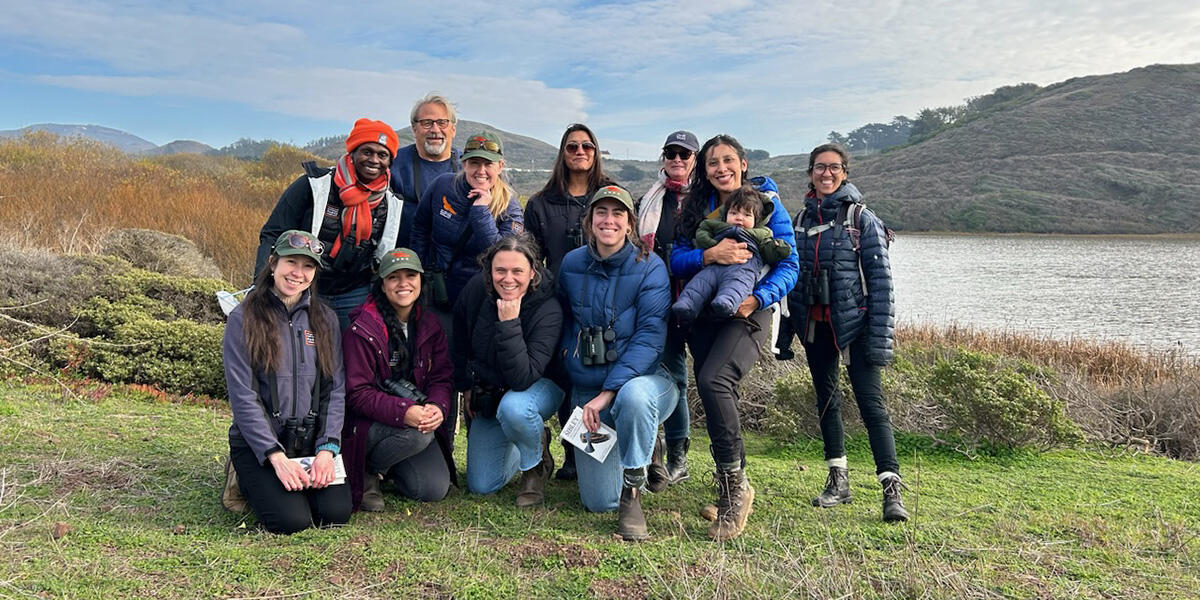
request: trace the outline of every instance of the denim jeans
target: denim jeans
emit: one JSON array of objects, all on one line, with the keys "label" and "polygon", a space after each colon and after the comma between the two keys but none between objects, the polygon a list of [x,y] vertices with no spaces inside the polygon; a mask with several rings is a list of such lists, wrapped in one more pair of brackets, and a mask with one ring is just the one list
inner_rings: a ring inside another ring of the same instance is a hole
[{"label": "denim jeans", "polygon": [[[678,388],[666,371],[660,368],[655,374],[636,377],[624,384],[609,407],[600,413],[601,421],[617,430],[617,447],[613,449],[602,464],[576,447],[575,452],[580,496],[584,507],[590,512],[609,512],[617,509],[623,481],[623,469],[645,467],[650,463],[659,425],[673,412],[678,401]],[[598,390],[576,390],[571,393],[574,406],[582,406],[599,394]]]},{"label": "denim jeans", "polygon": [[674,382],[678,391],[678,401],[674,410],[663,423],[664,438],[669,442],[675,442],[687,439],[690,435],[690,413],[687,398],[687,384],[688,380],[685,343],[686,331],[669,322],[666,343],[663,351],[661,361],[662,366]]},{"label": "denim jeans", "polygon": [[491,494],[503,487],[517,472],[532,469],[542,461],[542,435],[545,421],[555,414],[564,394],[551,380],[542,377],[525,391],[507,391],[502,398],[494,418],[476,416],[471,421],[468,432],[466,481],[469,491],[480,494]]},{"label": "denim jeans", "polygon": [[369,290],[369,286],[364,285],[340,294],[326,295],[321,293],[321,298],[333,309],[337,316],[339,321],[340,331],[346,330],[349,325],[349,314],[366,300]]},{"label": "denim jeans", "polygon": [[[881,367],[869,364],[866,355],[865,342],[850,344],[850,362],[847,367],[852,389],[867,432],[877,474],[887,472],[900,473],[891,423],[882,398]],[[843,423],[840,411],[841,395],[839,375],[840,355],[835,346],[831,328],[827,322],[816,322],[814,343],[803,343],[817,398],[817,407],[826,460],[845,456]]]}]

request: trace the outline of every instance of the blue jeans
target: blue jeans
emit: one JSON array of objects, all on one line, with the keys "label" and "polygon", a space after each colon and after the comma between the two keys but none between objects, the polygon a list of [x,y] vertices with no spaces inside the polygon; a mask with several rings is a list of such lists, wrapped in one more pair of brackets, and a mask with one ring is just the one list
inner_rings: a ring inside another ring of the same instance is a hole
[{"label": "blue jeans", "polygon": [[349,314],[366,300],[370,287],[365,285],[340,294],[329,295],[321,294],[321,298],[333,309],[337,316],[339,321],[340,331],[346,330],[349,325]]},{"label": "blue jeans", "polygon": [[562,400],[563,392],[547,378],[541,378],[525,391],[507,391],[501,400],[494,418],[476,416],[469,425],[468,435],[466,480],[469,491],[480,494],[491,494],[503,487],[517,472],[532,469],[542,461],[542,434],[545,421],[555,413]]},{"label": "blue jeans", "polygon": [[[679,396],[675,383],[661,367],[655,374],[636,377],[621,387],[611,405],[600,413],[601,420],[617,431],[617,445],[602,464],[574,446],[581,502],[587,510],[593,512],[609,512],[617,509],[623,481],[623,469],[649,466],[659,426],[675,409]],[[600,391],[575,389],[571,394],[574,406],[582,406],[594,398]]]},{"label": "blue jeans", "polygon": [[662,366],[675,384],[678,391],[678,401],[674,410],[663,423],[664,438],[669,442],[679,442],[690,437],[690,410],[687,400],[687,385],[688,379],[685,341],[687,332],[669,322],[666,342],[661,359]]}]

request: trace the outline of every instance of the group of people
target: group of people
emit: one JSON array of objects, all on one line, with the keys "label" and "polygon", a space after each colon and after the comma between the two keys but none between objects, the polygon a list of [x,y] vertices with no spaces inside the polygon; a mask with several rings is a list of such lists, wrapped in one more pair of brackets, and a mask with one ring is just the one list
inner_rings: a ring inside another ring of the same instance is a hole
[{"label": "group of people", "polygon": [[[418,501],[440,501],[459,480],[453,452],[460,415],[467,428],[465,487],[474,494],[491,494],[517,479],[517,506],[540,505],[550,477],[577,481],[581,503],[588,511],[617,511],[617,533],[627,541],[649,537],[641,495],[688,480],[689,428],[687,354],[691,356],[715,466],[716,500],[701,510],[714,540],[727,540],[742,534],[754,502],[739,419],[739,387],[772,332],[775,313],[801,338],[816,390],[829,477],[813,506],[831,507],[851,500],[842,430],[837,365],[846,361],[882,484],[884,520],[906,521],[892,430],[882,399],[879,370],[892,359],[893,303],[886,230],[847,180],[850,155],[837,145],[821,145],[810,154],[806,207],[791,218],[769,177],[750,178],[745,149],[732,136],[716,135],[703,144],[689,131],[673,132],[664,142],[658,178],[638,200],[604,173],[598,138],[586,125],[573,124],[563,133],[549,182],[522,207],[504,176],[504,141],[493,131],[476,132],[454,149],[457,120],[452,102],[433,93],[414,104],[410,117],[416,143],[400,149],[395,131],[383,122],[359,118],[346,140],[346,152],[331,169],[312,166],[287,188],[262,229],[253,289],[229,317],[223,348],[232,413],[227,493],[241,493],[267,531],[290,533],[307,527],[344,524],[354,510],[384,511],[384,488]],[[616,446],[602,462],[564,440],[564,463],[555,475],[549,420],[566,421],[576,409],[582,414],[583,442],[600,441],[602,424],[616,430]],[[780,359],[790,355],[790,334],[779,338]]]}]

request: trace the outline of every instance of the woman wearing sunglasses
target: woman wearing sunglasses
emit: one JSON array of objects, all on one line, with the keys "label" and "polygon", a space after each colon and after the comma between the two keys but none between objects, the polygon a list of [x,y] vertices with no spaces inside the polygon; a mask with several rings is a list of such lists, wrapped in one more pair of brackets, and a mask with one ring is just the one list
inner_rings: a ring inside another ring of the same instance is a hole
[{"label": "woman wearing sunglasses", "polygon": [[829,508],[851,501],[840,404],[839,366],[843,357],[847,358],[847,371],[856,402],[865,425],[883,495],[883,521],[906,521],[909,516],[902,502],[900,473],[892,428],[882,397],[881,369],[893,361],[894,300],[886,230],[875,214],[861,205],[862,195],[848,179],[849,153],[837,144],[824,144],[811,151],[808,165],[809,189],[796,226],[801,275],[789,298],[790,320],[803,345],[814,384],[828,474],[825,489],[811,501],[814,506]]},{"label": "woman wearing sunglasses", "polygon": [[618,534],[627,541],[642,540],[649,536],[641,499],[659,425],[674,411],[679,396],[676,386],[660,365],[660,356],[666,337],[666,317],[670,296],[667,270],[660,258],[643,245],[636,233],[637,221],[630,193],[615,185],[601,187],[593,196],[583,223],[588,245],[568,252],[561,265],[558,292],[570,308],[565,312],[560,355],[572,383],[572,405],[581,407],[586,430],[595,434],[601,421],[617,430],[617,444],[602,463],[575,448],[579,493],[586,510],[598,512],[618,510]]},{"label": "woman wearing sunglasses", "polygon": [[783,299],[795,284],[798,270],[793,228],[774,182],[768,177],[748,178],[748,164],[743,146],[733,137],[722,134],[709,139],[700,149],[683,210],[677,223],[671,259],[672,274],[681,279],[690,279],[707,264],[743,264],[753,256],[745,243],[726,238],[713,247],[702,250],[694,247],[693,240],[705,216],[724,206],[729,198],[746,183],[772,198],[774,209],[766,223],[774,237],[787,243],[792,252],[763,275],[731,319],[715,319],[702,316],[690,327],[687,341],[692,357],[698,393],[703,404],[716,470],[718,498],[714,508],[706,507],[701,514],[714,520],[709,529],[709,536],[720,542],[741,535],[751,511],[754,493],[745,473],[746,464],[738,408],[740,382],[757,360],[771,328],[771,306]]},{"label": "woman wearing sunglasses", "polygon": [[515,194],[502,177],[504,167],[503,142],[495,132],[485,131],[467,138],[462,156],[463,170],[458,174],[448,173],[439,176],[422,195],[413,225],[411,244],[427,270],[432,271],[433,296],[430,300],[445,329],[450,330],[452,307],[462,289],[470,278],[481,270],[477,257],[504,235],[523,231],[523,213]]},{"label": "woman wearing sunglasses", "polygon": [[384,122],[362,118],[356,121],[345,143],[346,152],[332,168],[319,168],[313,163],[305,163],[306,174],[293,182],[283,193],[261,231],[255,270],[260,272],[266,263],[275,239],[285,230],[305,230],[318,237],[326,246],[322,271],[322,295],[337,314],[341,329],[348,327],[348,313],[363,302],[377,261],[388,251],[395,247],[401,220],[401,203],[389,187],[389,166],[397,150],[398,139],[393,129]]},{"label": "woman wearing sunglasses", "polygon": [[[324,245],[308,232],[291,229],[278,236],[246,299],[231,312],[224,334],[223,347],[224,366],[233,419],[229,432],[231,462],[241,491],[264,528],[273,533],[289,534],[314,526],[341,525],[348,521],[351,510],[350,490],[344,485],[333,485],[344,415],[344,377],[336,314],[315,297],[315,281]],[[307,467],[292,459],[312,457]]]},{"label": "woman wearing sunglasses", "polygon": [[[669,262],[676,222],[687,194],[687,186],[695,165],[699,144],[695,134],[682,130],[670,134],[664,143],[661,157],[662,165],[658,178],[638,201],[638,233],[644,244],[651,249],[665,262]],[[662,364],[676,384],[680,399],[674,412],[664,423],[665,444],[656,443],[654,458],[650,467],[648,489],[653,492],[659,492],[689,478],[687,466],[687,453],[689,445],[690,417],[686,391],[687,381],[685,340],[686,332],[672,317],[668,323],[667,341],[662,356]],[[677,299],[682,282],[672,278],[672,301]]]},{"label": "woman wearing sunglasses", "polygon": [[348,417],[344,434],[346,464],[356,509],[375,512],[384,510],[380,479],[391,480],[398,495],[427,503],[443,499],[455,477],[451,440],[454,433],[451,406],[453,368],[447,347],[447,338],[435,315],[426,309],[422,264],[412,249],[397,248],[384,256],[367,301],[352,314],[352,325],[342,334],[345,354]]},{"label": "woman wearing sunglasses", "polygon": [[[536,240],[549,272],[556,275],[566,253],[584,245],[584,233],[582,229],[582,216],[592,194],[602,187],[614,183],[604,172],[596,135],[585,125],[576,123],[569,126],[563,134],[550,179],[543,188],[528,200],[525,210],[525,228]],[[574,456],[568,444],[564,443],[566,460],[556,476],[560,479],[573,480],[576,476]],[[569,393],[569,385],[559,366],[554,364],[552,371],[554,379]],[[565,422],[570,412],[569,403],[564,403],[559,412],[560,424]]]}]

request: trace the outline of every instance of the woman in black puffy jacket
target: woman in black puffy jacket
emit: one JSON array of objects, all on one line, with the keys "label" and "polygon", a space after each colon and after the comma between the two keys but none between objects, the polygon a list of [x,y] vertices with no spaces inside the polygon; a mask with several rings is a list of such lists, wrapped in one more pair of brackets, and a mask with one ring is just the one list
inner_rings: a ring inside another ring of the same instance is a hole
[{"label": "woman in black puffy jacket", "polygon": [[801,273],[789,299],[791,322],[802,342],[814,384],[828,474],[825,489],[811,501],[813,505],[827,508],[851,501],[841,415],[838,365],[845,359],[854,395],[865,425],[876,465],[876,474],[883,487],[883,520],[900,522],[909,519],[900,495],[901,482],[892,428],[882,397],[881,368],[891,363],[893,354],[894,300],[886,228],[870,210],[861,206],[861,193],[848,181],[849,153],[839,145],[826,143],[810,152],[808,171],[810,179],[805,205],[796,222],[796,241]]}]

